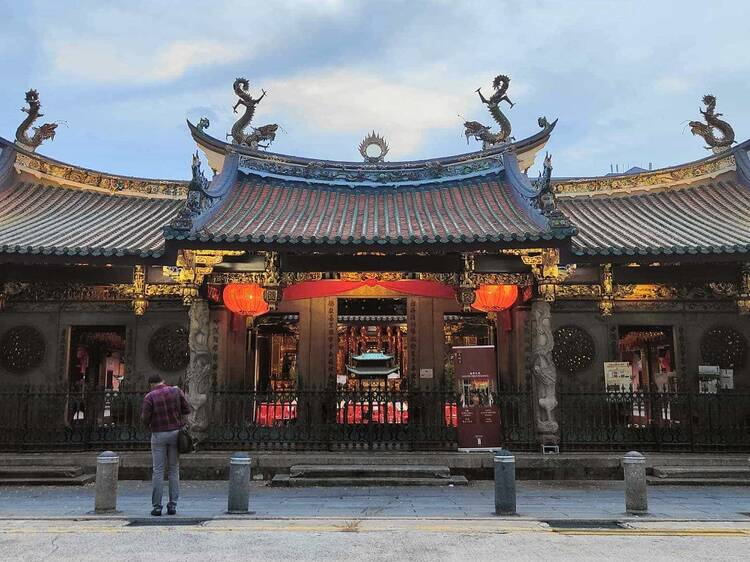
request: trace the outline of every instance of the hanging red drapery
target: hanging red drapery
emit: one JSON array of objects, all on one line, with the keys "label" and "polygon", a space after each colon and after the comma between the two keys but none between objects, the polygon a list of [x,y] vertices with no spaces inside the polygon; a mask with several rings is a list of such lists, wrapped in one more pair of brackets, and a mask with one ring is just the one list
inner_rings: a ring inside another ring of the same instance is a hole
[{"label": "hanging red drapery", "polygon": [[223,300],[226,307],[233,313],[248,317],[256,317],[268,312],[269,306],[263,298],[263,288],[256,284],[231,283],[225,286],[223,292]]},{"label": "hanging red drapery", "polygon": [[478,310],[492,314],[502,313],[500,317],[504,330],[510,331],[510,315],[508,311],[515,303],[518,298],[518,287],[515,285],[481,285],[476,292],[476,300],[471,306]]},{"label": "hanging red drapery", "polygon": [[363,281],[347,281],[333,280],[307,281],[291,285],[285,288],[283,294],[283,300],[295,300],[331,296],[352,291],[365,286],[373,287],[377,286],[397,292],[410,295],[437,298],[455,298],[455,291],[452,287],[434,281],[424,280],[412,280],[384,281],[372,279]]}]

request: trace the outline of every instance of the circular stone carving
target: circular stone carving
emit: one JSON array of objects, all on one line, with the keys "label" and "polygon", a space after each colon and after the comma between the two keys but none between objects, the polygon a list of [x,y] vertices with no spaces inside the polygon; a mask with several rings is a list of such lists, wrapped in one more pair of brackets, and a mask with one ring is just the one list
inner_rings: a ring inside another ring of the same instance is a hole
[{"label": "circular stone carving", "polygon": [[389,150],[388,145],[384,138],[377,134],[373,131],[363,139],[359,146],[359,152],[363,157],[365,162],[372,163],[376,163],[383,162],[385,157]]},{"label": "circular stone carving", "polygon": [[44,358],[46,346],[44,338],[41,332],[32,326],[17,326],[7,330],[0,339],[0,365],[9,372],[16,374],[23,374],[39,366]]},{"label": "circular stone carving", "polygon": [[735,369],[744,366],[747,350],[747,342],[743,334],[732,328],[728,327],[716,327],[705,332],[701,340],[700,348],[702,363],[706,365],[717,365],[721,368],[726,369]]},{"label": "circular stone carving", "polygon": [[552,351],[553,359],[556,367],[569,373],[573,374],[584,370],[590,366],[594,359],[595,355],[595,345],[593,339],[587,331],[577,326],[564,326],[559,328],[553,333],[554,343],[554,347]]},{"label": "circular stone carving", "polygon": [[158,329],[152,334],[148,346],[148,352],[151,363],[159,370],[167,372],[172,372],[182,370],[188,366],[190,354],[188,342],[189,340],[188,329],[182,326],[176,325],[167,325]]}]

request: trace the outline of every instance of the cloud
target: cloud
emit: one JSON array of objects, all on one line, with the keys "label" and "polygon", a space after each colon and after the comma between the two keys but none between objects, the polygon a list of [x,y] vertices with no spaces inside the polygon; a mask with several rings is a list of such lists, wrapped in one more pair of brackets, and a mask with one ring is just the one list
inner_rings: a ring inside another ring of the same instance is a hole
[{"label": "cloud", "polygon": [[266,102],[272,105],[274,114],[283,113],[291,118],[287,128],[301,125],[308,135],[324,135],[330,133],[355,133],[362,137],[374,129],[386,137],[391,147],[391,155],[395,157],[406,155],[417,149],[427,135],[438,129],[462,128],[459,113],[465,113],[475,100],[460,88],[445,88],[437,90],[428,84],[419,85],[394,81],[387,78],[351,69],[331,69],[323,71],[309,72],[269,81],[266,88],[270,92]]},{"label": "cloud", "polygon": [[54,51],[54,62],[55,70],[69,77],[103,83],[117,83],[121,82],[140,83],[169,81],[181,77],[190,69],[220,63],[230,63],[241,59],[247,55],[242,49],[229,44],[206,40],[186,41],[174,41],[163,45],[156,50],[134,46],[125,51],[120,44],[88,40],[59,44]]},{"label": "cloud", "polygon": [[690,90],[692,86],[692,83],[683,77],[673,76],[666,76],[658,79],[654,84],[654,90],[660,94],[671,94],[682,93]]}]

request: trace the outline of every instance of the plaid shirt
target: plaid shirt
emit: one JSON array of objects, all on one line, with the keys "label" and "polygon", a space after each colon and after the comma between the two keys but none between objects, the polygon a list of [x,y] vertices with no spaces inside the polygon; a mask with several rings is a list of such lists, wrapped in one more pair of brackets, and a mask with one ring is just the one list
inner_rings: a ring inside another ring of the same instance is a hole
[{"label": "plaid shirt", "polygon": [[178,388],[165,385],[160,385],[146,395],[143,402],[141,417],[144,424],[150,426],[151,432],[159,432],[172,431],[183,427],[182,416],[190,413],[190,407],[182,391]]}]

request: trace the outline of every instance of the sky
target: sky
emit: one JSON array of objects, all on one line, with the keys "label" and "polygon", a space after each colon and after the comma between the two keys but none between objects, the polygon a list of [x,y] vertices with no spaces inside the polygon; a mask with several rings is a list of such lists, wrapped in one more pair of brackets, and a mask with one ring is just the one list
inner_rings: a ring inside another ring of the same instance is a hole
[{"label": "sky", "polygon": [[704,93],[717,95],[717,109],[734,127],[739,142],[750,137],[750,33],[750,1],[675,0],[627,1],[382,1],[326,0],[173,2],[131,0],[127,2],[0,0],[0,136],[11,140],[24,115],[20,111],[26,89],[39,89],[45,117],[39,122],[60,121],[56,138],[38,151],[59,160],[112,173],[157,178],[188,178],[194,145],[184,122],[206,116],[212,122],[207,132],[222,140],[240,114],[232,113],[234,78],[247,77],[255,97],[264,89],[269,93],[259,106],[253,124],[277,123],[282,127],[271,150],[305,157],[360,161],[357,144],[373,129],[387,138],[390,161],[446,156],[480,148],[475,140],[467,147],[462,124],[467,119],[493,124],[474,90],[490,93],[494,75],[509,74],[512,110],[503,105],[517,140],[536,133],[538,116],[560,120],[547,147],[552,154],[556,176],[602,175],[615,166],[664,167],[709,155],[685,125],[696,117]]}]

